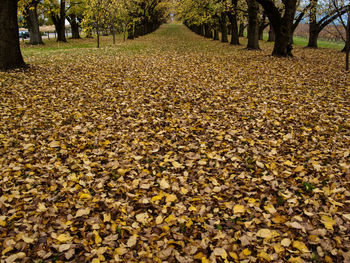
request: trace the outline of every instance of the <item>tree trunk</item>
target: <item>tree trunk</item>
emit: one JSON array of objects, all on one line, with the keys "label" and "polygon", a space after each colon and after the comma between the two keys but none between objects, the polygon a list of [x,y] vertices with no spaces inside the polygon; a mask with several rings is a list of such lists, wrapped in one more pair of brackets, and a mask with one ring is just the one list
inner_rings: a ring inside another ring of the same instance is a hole
[{"label": "tree trunk", "polygon": [[284,0],[285,9],[282,17],[279,9],[272,1],[268,0],[255,0],[262,5],[264,9],[275,32],[275,39],[274,48],[272,54],[274,56],[286,57],[287,56],[292,56],[292,45],[290,42],[290,38],[292,31],[293,23],[295,15],[296,10],[297,0]]},{"label": "tree trunk", "polygon": [[317,48],[317,43],[319,32],[318,26],[315,20],[313,21],[311,21],[309,27],[309,38],[307,47],[313,48]]},{"label": "tree trunk", "polygon": [[100,27],[99,22],[99,18],[97,18],[96,22],[96,26],[97,40],[97,48],[101,47],[100,46],[100,30],[99,25]]},{"label": "tree trunk", "polygon": [[248,8],[248,41],[247,48],[250,49],[260,49],[259,46],[259,22],[258,17],[259,7],[256,1],[254,0],[247,0]]},{"label": "tree trunk", "polygon": [[207,24],[204,25],[205,29],[205,37],[207,38],[211,38],[212,37],[212,33],[209,25]]},{"label": "tree trunk", "polygon": [[275,43],[272,55],[277,56],[292,56],[291,51],[290,43],[290,39],[289,35],[285,34],[281,34],[280,32],[276,32],[275,37]]},{"label": "tree trunk", "polygon": [[131,39],[130,40],[134,39],[134,27],[132,24],[128,29],[127,31],[128,33],[127,39]]},{"label": "tree trunk", "polygon": [[66,16],[65,9],[65,0],[61,0],[60,6],[60,10],[59,25],[60,25],[59,28],[57,41],[59,41],[66,42],[65,29],[65,20]]},{"label": "tree trunk", "polygon": [[259,40],[263,40],[263,38],[264,28],[260,27],[259,26],[258,38]]},{"label": "tree trunk", "polygon": [[79,28],[79,24],[75,15],[70,15],[70,18],[68,20],[71,26],[72,35],[72,39],[80,39],[81,37],[80,38]]},{"label": "tree trunk", "polygon": [[239,40],[239,35],[237,21],[237,16],[235,12],[233,13],[229,12],[228,15],[230,23],[231,31],[231,40],[230,44],[233,45],[240,45]]},{"label": "tree trunk", "polygon": [[227,19],[227,15],[223,12],[221,13],[220,24],[220,28],[222,35],[221,42],[226,43],[228,42],[228,36]]},{"label": "tree trunk", "polygon": [[268,34],[268,40],[266,41],[270,42],[274,42],[275,40],[275,34],[272,26],[270,25],[269,31]]},{"label": "tree trunk", "polygon": [[265,29],[268,25],[268,23],[266,23],[266,15],[264,11],[263,14],[261,21],[260,19],[259,28],[259,40],[263,40],[263,34]]},{"label": "tree trunk", "polygon": [[202,25],[200,25],[200,34],[201,36],[205,36],[205,27],[202,23]]},{"label": "tree trunk", "polygon": [[51,16],[53,23],[54,23],[57,34],[57,41],[66,42],[65,29],[65,17],[66,19],[65,10],[65,0],[61,0],[60,5],[60,11],[59,15],[52,13]]},{"label": "tree trunk", "polygon": [[20,49],[19,36],[19,32],[17,18],[17,0],[1,0],[0,3],[0,66],[0,70],[6,70],[16,68],[26,67]]},{"label": "tree trunk", "polygon": [[116,44],[116,32],[114,28],[112,30],[113,40],[113,44]]},{"label": "tree trunk", "polygon": [[214,32],[213,40],[220,40],[219,37],[219,32],[217,28],[216,29],[215,27]]},{"label": "tree trunk", "polygon": [[239,29],[238,36],[240,37],[244,37],[244,32],[245,26],[243,22],[242,21],[239,25]]},{"label": "tree trunk", "polygon": [[44,44],[42,40],[42,37],[39,28],[39,24],[37,10],[38,1],[32,1],[31,4],[28,4],[25,9],[26,18],[30,35],[30,44],[33,45]]}]

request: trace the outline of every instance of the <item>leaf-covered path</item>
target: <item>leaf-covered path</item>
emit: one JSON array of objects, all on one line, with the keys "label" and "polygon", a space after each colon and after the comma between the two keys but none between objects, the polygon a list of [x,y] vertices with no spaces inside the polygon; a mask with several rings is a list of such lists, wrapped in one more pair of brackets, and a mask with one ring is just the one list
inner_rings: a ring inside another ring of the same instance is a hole
[{"label": "leaf-covered path", "polygon": [[296,49],[294,59],[277,59],[270,56],[271,46],[263,44],[264,51],[254,52],[201,38],[180,25],[164,25],[155,33],[136,40],[100,49],[91,48],[67,49],[24,48],[26,59],[33,66],[28,70],[0,74],[0,240],[1,262],[181,262],[311,262],[349,262],[350,197],[349,186],[350,110],[349,77],[342,71],[343,57],[338,51]]}]

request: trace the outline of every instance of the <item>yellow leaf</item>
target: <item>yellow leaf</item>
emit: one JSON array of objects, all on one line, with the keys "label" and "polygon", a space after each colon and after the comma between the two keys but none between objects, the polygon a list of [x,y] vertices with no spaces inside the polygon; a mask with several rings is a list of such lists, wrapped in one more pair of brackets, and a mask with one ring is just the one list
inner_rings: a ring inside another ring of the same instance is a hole
[{"label": "yellow leaf", "polygon": [[58,249],[59,252],[63,252],[70,249],[71,245],[72,244],[61,244]]},{"label": "yellow leaf", "polygon": [[256,165],[261,168],[263,169],[264,168],[264,164],[258,161],[256,161]]},{"label": "yellow leaf", "polygon": [[1,227],[5,227],[6,225],[6,216],[0,216],[0,225]]},{"label": "yellow leaf", "polygon": [[233,209],[234,214],[241,213],[245,213],[245,207],[242,205],[235,205]]},{"label": "yellow leaf", "polygon": [[137,236],[135,235],[131,235],[133,236],[130,236],[127,242],[127,245],[125,246],[130,247],[134,247],[132,246],[136,245],[137,241]]},{"label": "yellow leaf", "polygon": [[50,142],[49,146],[52,148],[60,147],[60,142],[56,141],[51,141],[53,142]]},{"label": "yellow leaf", "polygon": [[307,253],[310,252],[307,247],[303,242],[299,241],[294,241],[293,243],[293,247],[297,249],[303,253]]},{"label": "yellow leaf", "polygon": [[284,238],[283,240],[282,238],[281,245],[285,247],[286,247],[290,246],[291,242],[292,241],[288,238]]},{"label": "yellow leaf", "polygon": [[196,259],[200,260],[204,257],[206,256],[202,253],[204,252],[200,252],[196,254],[196,256],[195,254],[193,258]]},{"label": "yellow leaf", "polygon": [[119,247],[115,249],[115,253],[117,253],[119,255],[125,255],[123,254],[127,253],[127,249],[124,247]]},{"label": "yellow leaf", "polygon": [[247,256],[251,255],[251,251],[247,248],[243,250],[242,253],[246,256]]},{"label": "yellow leaf", "polygon": [[161,224],[163,221],[163,217],[160,215],[159,214],[156,218],[156,224]]},{"label": "yellow leaf", "polygon": [[85,208],[83,209],[79,209],[76,214],[75,217],[80,217],[86,215],[88,215],[90,213],[90,209],[89,208]]},{"label": "yellow leaf", "polygon": [[64,243],[72,240],[74,238],[72,237],[68,234],[61,234],[55,238],[62,243]]},{"label": "yellow leaf", "polygon": [[201,260],[202,263],[210,263],[210,262],[206,257],[202,257]]},{"label": "yellow leaf", "polygon": [[188,190],[186,188],[182,187],[181,188],[181,193],[183,194],[187,194],[188,192]]},{"label": "yellow leaf", "polygon": [[95,230],[94,229],[93,233],[95,237],[95,244],[98,244],[102,242],[102,238],[100,237],[98,232]]},{"label": "yellow leaf", "polygon": [[197,210],[194,206],[191,206],[187,209],[191,212],[192,211],[197,211]]},{"label": "yellow leaf", "polygon": [[293,166],[293,163],[290,161],[288,160],[283,163],[288,166]]},{"label": "yellow leaf", "polygon": [[334,230],[333,227],[334,224],[336,223],[335,220],[328,216],[324,215],[321,217],[321,221],[324,225],[326,229],[330,230]]},{"label": "yellow leaf", "polygon": [[173,161],[172,164],[174,168],[182,168],[183,166],[183,165],[176,161]]},{"label": "yellow leaf", "polygon": [[21,237],[24,242],[27,243],[33,243],[34,241],[34,239],[26,236],[25,235],[21,235],[23,236]]},{"label": "yellow leaf", "polygon": [[288,262],[293,263],[304,263],[304,261],[299,257],[291,257],[288,261]]},{"label": "yellow leaf", "polygon": [[161,194],[152,197],[151,201],[153,202],[161,200],[164,196],[164,194],[163,193],[159,193]]},{"label": "yellow leaf", "polygon": [[176,219],[172,214],[168,216],[165,220],[166,223],[168,223],[172,221],[176,220]]},{"label": "yellow leaf", "polygon": [[276,253],[279,254],[283,252],[284,251],[286,250],[279,244],[275,244],[273,247]]},{"label": "yellow leaf", "polygon": [[1,254],[4,255],[8,252],[13,250],[14,248],[11,246],[9,246],[7,247],[1,251]]},{"label": "yellow leaf", "polygon": [[103,222],[110,222],[111,220],[111,214],[109,213],[104,213],[103,216],[104,220],[103,218]]},{"label": "yellow leaf", "polygon": [[119,168],[117,171],[118,173],[119,174],[123,176],[129,171],[126,169]]},{"label": "yellow leaf", "polygon": [[100,263],[100,260],[98,258],[94,258],[91,262],[92,263]]},{"label": "yellow leaf", "polygon": [[170,188],[170,186],[166,179],[163,178],[159,183],[160,184],[160,188],[162,189],[166,189]]},{"label": "yellow leaf", "polygon": [[262,251],[261,253],[260,251],[257,255],[258,258],[264,259],[269,262],[271,261],[271,258],[266,252]]},{"label": "yellow leaf", "polygon": [[166,202],[175,202],[177,200],[177,196],[175,194],[171,194],[166,197]]},{"label": "yellow leaf", "polygon": [[274,206],[270,203],[268,205],[264,206],[264,209],[271,214],[275,214],[277,211]]},{"label": "yellow leaf", "polygon": [[141,223],[146,224],[148,221],[149,215],[146,213],[143,213],[136,215],[136,220]]},{"label": "yellow leaf", "polygon": [[87,193],[81,193],[80,195],[80,199],[91,199],[91,195]]},{"label": "yellow leaf", "polygon": [[186,223],[186,227],[191,227],[193,225],[193,221],[191,219]]},{"label": "yellow leaf", "polygon": [[111,142],[108,140],[104,140],[106,141],[102,142],[102,145],[106,145],[105,146],[110,144]]},{"label": "yellow leaf", "polygon": [[271,230],[267,229],[260,229],[256,234],[257,237],[267,238],[269,239],[273,237],[272,232]]},{"label": "yellow leaf", "polygon": [[219,256],[224,259],[228,258],[227,257],[227,253],[225,249],[223,248],[215,248],[213,252],[215,256]]},{"label": "yellow leaf", "polygon": [[45,212],[47,209],[44,203],[40,203],[39,202],[37,211],[40,212]]},{"label": "yellow leaf", "polygon": [[342,216],[346,219],[350,221],[350,214],[343,214]]},{"label": "yellow leaf", "polygon": [[200,159],[202,160],[198,161],[198,164],[201,165],[206,165],[207,163],[208,162],[204,159]]},{"label": "yellow leaf", "polygon": [[297,166],[294,170],[294,172],[300,172],[304,170],[304,167],[302,166]]}]

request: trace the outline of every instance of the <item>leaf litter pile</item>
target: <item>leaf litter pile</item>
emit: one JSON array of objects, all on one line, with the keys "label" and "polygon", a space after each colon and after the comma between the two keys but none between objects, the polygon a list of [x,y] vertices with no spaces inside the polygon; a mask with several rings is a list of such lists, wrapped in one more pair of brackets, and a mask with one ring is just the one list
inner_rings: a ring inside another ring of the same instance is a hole
[{"label": "leaf litter pile", "polygon": [[279,59],[269,56],[272,46],[262,43],[264,51],[254,52],[203,39],[179,25],[166,25],[155,33],[136,40],[98,50],[94,48],[78,49],[41,55],[40,48],[26,58],[33,66],[28,70],[1,74],[0,115],[0,240],[1,262],[271,262],[349,262],[350,197],[349,186],[349,117],[350,113],[349,76],[342,71],[343,55],[338,51],[295,48],[295,59]]}]

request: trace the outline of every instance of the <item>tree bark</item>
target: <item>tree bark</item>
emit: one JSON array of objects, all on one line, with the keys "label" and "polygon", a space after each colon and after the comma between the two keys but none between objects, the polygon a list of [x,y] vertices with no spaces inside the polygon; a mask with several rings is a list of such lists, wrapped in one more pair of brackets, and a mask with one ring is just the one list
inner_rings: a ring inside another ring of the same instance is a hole
[{"label": "tree bark", "polygon": [[266,22],[266,15],[264,11],[263,14],[261,21],[259,23],[259,40],[263,40],[263,35],[265,28],[270,24]]},{"label": "tree bark", "polygon": [[202,25],[200,25],[200,34],[201,36],[205,36],[205,27],[202,23]]},{"label": "tree bark", "polygon": [[272,26],[270,25],[269,31],[268,34],[268,40],[266,41],[270,42],[274,42],[275,40],[275,34]]},{"label": "tree bark", "polygon": [[73,14],[69,14],[71,15],[67,16],[67,19],[71,26],[72,35],[72,39],[80,39],[79,24],[77,16]]},{"label": "tree bark", "polygon": [[254,0],[247,0],[248,8],[248,41],[247,48],[256,50],[259,49],[259,22],[258,17],[259,7],[256,1]]},{"label": "tree bark", "polygon": [[214,31],[213,40],[220,40],[219,37],[219,32],[217,28],[215,28]]},{"label": "tree bark", "polygon": [[228,35],[227,20],[227,16],[223,11],[221,14],[220,23],[220,27],[222,35],[221,42],[226,43],[228,42]]},{"label": "tree bark", "polygon": [[133,40],[134,38],[134,26],[133,25],[129,26],[129,27],[127,31],[128,34],[127,39]]},{"label": "tree bark", "polygon": [[309,17],[310,17],[309,30],[309,39],[307,47],[316,48],[317,48],[318,31],[318,27],[316,19],[317,19],[317,6],[318,0],[310,0],[310,5],[311,5]]},{"label": "tree bark", "polygon": [[39,24],[37,11],[37,7],[40,1],[34,0],[29,3],[26,5],[24,13],[25,13],[25,17],[28,25],[28,29],[30,34],[30,44],[33,45],[44,44],[42,40],[42,37],[39,28]]},{"label": "tree bark", "polygon": [[7,70],[9,69],[26,67],[20,49],[19,36],[19,32],[17,18],[17,0],[1,0],[0,3],[0,66],[0,70]]},{"label": "tree bark", "polygon": [[318,26],[317,25],[316,21],[311,21],[309,27],[309,38],[307,47],[313,48],[317,48],[317,42],[319,34]]},{"label": "tree bark", "polygon": [[342,16],[343,15],[348,11],[349,7],[350,6],[346,5],[339,9],[340,8],[329,11],[331,12],[318,20],[317,22],[317,16],[316,9],[318,2],[317,0],[311,0],[310,17],[309,34],[309,38],[308,47],[317,48],[317,41],[319,33],[328,25],[337,18]]},{"label": "tree bark", "polygon": [[290,42],[290,37],[292,30],[296,9],[297,0],[284,0],[285,9],[283,15],[281,15],[280,10],[276,6],[272,0],[257,0],[263,7],[267,16],[269,17],[270,23],[274,29],[275,33],[275,39],[274,48],[272,54],[274,56],[281,56],[283,57],[288,56],[292,56],[292,45]]},{"label": "tree bark", "polygon": [[212,34],[210,26],[207,24],[204,25],[205,29],[205,38],[212,38]]},{"label": "tree bark", "polygon": [[239,35],[237,21],[237,17],[236,12],[232,13],[233,12],[229,12],[228,15],[230,23],[231,31],[231,40],[230,44],[233,45],[240,45],[239,40]]},{"label": "tree bark", "polygon": [[244,32],[245,26],[243,22],[242,21],[239,25],[239,34],[238,32],[239,37],[244,37]]},{"label": "tree bark", "polygon": [[61,0],[60,3],[60,10],[59,15],[57,14],[53,14],[53,12],[51,16],[53,23],[54,23],[57,34],[57,41],[66,42],[67,42],[65,34],[65,20],[66,16],[65,9],[65,0]]}]

